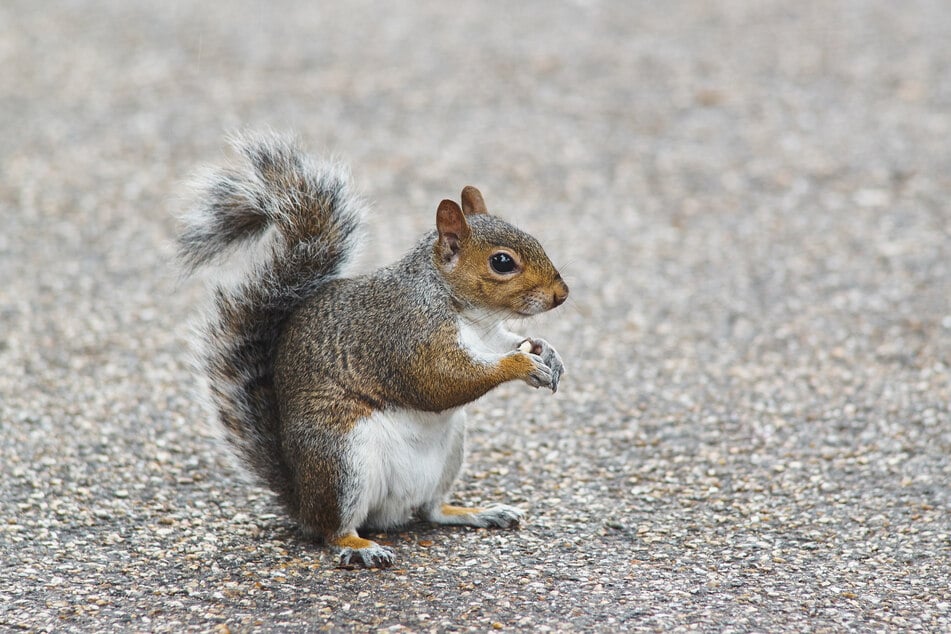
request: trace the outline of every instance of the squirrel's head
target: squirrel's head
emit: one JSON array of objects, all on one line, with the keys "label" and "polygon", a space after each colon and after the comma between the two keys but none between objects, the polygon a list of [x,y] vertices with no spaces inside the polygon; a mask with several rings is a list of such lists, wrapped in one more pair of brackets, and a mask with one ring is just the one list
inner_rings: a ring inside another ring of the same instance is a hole
[{"label": "squirrel's head", "polygon": [[462,207],[452,200],[442,200],[436,214],[437,236],[434,248],[434,260],[457,296],[474,307],[506,312],[511,316],[529,316],[549,310],[563,303],[568,295],[568,287],[536,239],[503,220],[488,214],[482,194],[475,187],[467,186],[461,191]]}]

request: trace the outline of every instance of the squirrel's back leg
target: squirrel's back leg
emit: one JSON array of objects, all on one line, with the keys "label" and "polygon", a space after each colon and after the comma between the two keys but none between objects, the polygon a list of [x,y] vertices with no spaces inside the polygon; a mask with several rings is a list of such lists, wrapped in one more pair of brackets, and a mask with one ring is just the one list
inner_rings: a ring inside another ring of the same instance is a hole
[{"label": "squirrel's back leg", "polygon": [[446,504],[437,504],[425,510],[423,517],[428,521],[439,524],[450,525],[470,526],[484,528],[492,527],[503,528],[513,528],[518,526],[524,516],[524,512],[518,508],[502,504],[494,504],[487,507],[463,507]]},{"label": "squirrel's back leg", "polygon": [[461,469],[464,457],[465,429],[465,413],[460,409],[453,424],[458,426],[458,433],[454,435],[452,447],[445,463],[443,475],[439,489],[433,498],[421,511],[422,518],[433,523],[445,525],[459,525],[479,527],[493,527],[508,528],[517,526],[525,515],[521,510],[510,506],[499,504],[483,508],[454,506],[443,502]]},{"label": "squirrel's back leg", "polygon": [[327,545],[338,551],[340,565],[358,564],[368,567],[388,567],[396,560],[393,551],[370,540],[361,538],[356,530],[366,517],[366,503],[360,499],[362,474],[354,472],[350,465],[348,435],[357,422],[371,411],[365,404],[349,402],[345,399],[327,399],[313,392],[289,400],[282,417],[284,449],[294,467],[295,496],[294,514],[306,532],[324,540]]},{"label": "squirrel's back leg", "polygon": [[328,544],[338,550],[339,565],[344,566],[356,563],[369,568],[383,568],[391,566],[395,560],[395,555],[392,550],[377,543],[359,536],[355,530],[344,535],[328,540]]},{"label": "squirrel's back leg", "polygon": [[435,524],[444,524],[450,526],[474,526],[478,528],[514,528],[518,526],[525,514],[521,509],[505,504],[494,504],[484,507],[455,506],[439,502],[435,502],[430,506],[424,509],[422,515],[424,519]]}]

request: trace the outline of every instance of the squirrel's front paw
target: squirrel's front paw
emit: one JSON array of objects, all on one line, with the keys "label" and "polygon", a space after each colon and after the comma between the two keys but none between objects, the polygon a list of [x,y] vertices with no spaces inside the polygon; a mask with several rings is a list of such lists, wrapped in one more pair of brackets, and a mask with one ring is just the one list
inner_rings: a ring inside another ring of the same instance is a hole
[{"label": "squirrel's front paw", "polygon": [[554,378],[552,370],[539,355],[528,353],[526,355],[532,364],[530,372],[522,379],[528,384],[535,388],[544,387],[552,387]]},{"label": "squirrel's front paw", "polygon": [[527,339],[519,346],[519,350],[526,352],[531,356],[539,358],[550,372],[550,380],[546,383],[534,387],[539,387],[542,385],[552,388],[552,392],[556,392],[561,378],[565,372],[565,368],[562,359],[556,350],[546,341],[542,339]]}]

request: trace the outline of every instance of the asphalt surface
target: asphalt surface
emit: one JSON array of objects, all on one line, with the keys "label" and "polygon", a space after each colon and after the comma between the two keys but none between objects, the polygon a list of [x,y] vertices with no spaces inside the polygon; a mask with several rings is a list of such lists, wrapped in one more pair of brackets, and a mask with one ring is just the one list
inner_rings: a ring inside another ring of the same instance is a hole
[{"label": "asphalt surface", "polygon": [[[354,3],[33,2],[6,0],[0,10],[0,629],[12,631],[341,631],[948,631],[951,627],[951,302],[951,6],[944,2],[688,2]],[[313,150],[343,157],[374,207],[365,267],[392,261],[432,224],[437,202],[471,183],[482,188],[490,208],[539,237],[573,289],[567,305],[518,328],[553,342],[569,368],[557,395],[508,384],[470,407],[470,456],[453,498],[460,503],[506,502],[524,507],[529,519],[519,531],[455,530],[416,525],[379,537],[397,552],[398,565],[387,571],[337,570],[328,552],[302,538],[264,491],[242,482],[207,428],[188,368],[187,328],[203,295],[199,282],[179,280],[171,247],[189,176],[201,164],[222,159],[226,132],[245,127],[296,131]]]}]

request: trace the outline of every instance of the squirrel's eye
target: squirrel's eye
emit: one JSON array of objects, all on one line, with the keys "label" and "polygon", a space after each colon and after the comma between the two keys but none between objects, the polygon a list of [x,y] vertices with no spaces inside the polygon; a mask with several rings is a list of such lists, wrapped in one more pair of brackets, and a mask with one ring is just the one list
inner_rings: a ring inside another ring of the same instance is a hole
[{"label": "squirrel's eye", "polygon": [[497,273],[503,274],[512,273],[516,268],[515,260],[508,254],[504,252],[499,252],[492,255],[489,260],[491,268]]}]

